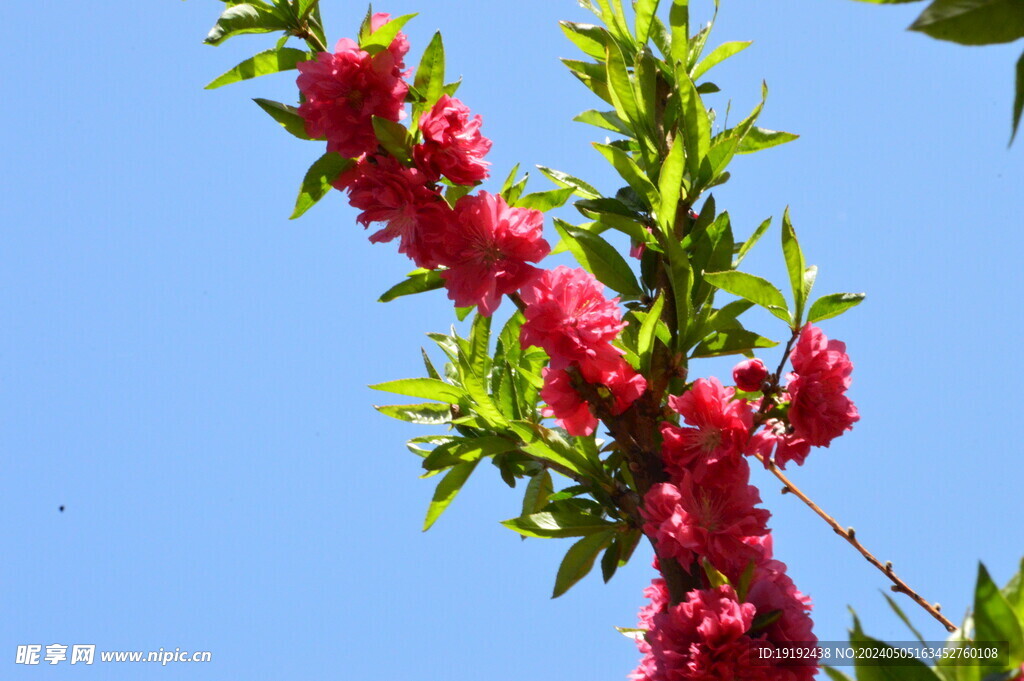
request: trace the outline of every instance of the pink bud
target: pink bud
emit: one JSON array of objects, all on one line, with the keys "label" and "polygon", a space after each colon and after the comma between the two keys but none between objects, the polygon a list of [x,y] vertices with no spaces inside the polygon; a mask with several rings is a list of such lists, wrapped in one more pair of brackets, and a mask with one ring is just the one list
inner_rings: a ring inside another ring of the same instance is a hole
[{"label": "pink bud", "polygon": [[762,384],[768,376],[768,371],[762,360],[754,358],[742,361],[733,368],[733,376],[736,386],[741,390],[749,392],[755,392],[761,390]]}]

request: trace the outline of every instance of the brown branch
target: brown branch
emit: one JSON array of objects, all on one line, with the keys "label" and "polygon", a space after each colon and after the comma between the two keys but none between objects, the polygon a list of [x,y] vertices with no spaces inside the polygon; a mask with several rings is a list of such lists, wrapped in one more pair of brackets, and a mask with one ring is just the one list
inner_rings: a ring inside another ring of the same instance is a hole
[{"label": "brown branch", "polygon": [[765,464],[766,468],[785,485],[783,492],[797,497],[828,524],[835,532],[849,543],[870,563],[883,573],[894,584],[891,588],[894,592],[903,593],[908,596],[937,620],[950,632],[955,632],[958,628],[939,612],[938,605],[929,603],[908,585],[895,572],[891,562],[882,563],[867,549],[857,539],[853,528],[844,528],[833,518],[790,481],[786,475],[771,461],[766,461],[762,455],[755,453],[755,457]]}]

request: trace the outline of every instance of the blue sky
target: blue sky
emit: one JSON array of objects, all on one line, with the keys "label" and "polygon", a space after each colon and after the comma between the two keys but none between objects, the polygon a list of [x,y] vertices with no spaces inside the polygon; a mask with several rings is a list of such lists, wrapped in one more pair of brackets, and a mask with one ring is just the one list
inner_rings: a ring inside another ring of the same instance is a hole
[{"label": "blue sky", "polygon": [[[249,35],[215,49],[200,44],[220,6],[217,2],[10,3],[2,45],[0,312],[0,556],[0,677],[122,679],[484,679],[624,678],[638,656],[612,625],[631,626],[651,571],[644,553],[606,586],[593,576],[559,600],[548,599],[564,542],[522,541],[496,523],[516,514],[520,497],[483,468],[431,533],[419,531],[432,488],[403,442],[425,431],[376,415],[370,383],[418,374],[423,332],[447,329],[451,310],[441,294],[379,305],[375,298],[410,268],[389,246],[371,247],[341,196],[331,196],[299,222],[286,221],[300,178],[321,149],[290,138],[248,100],[254,96],[295,101],[289,74],[207,93],[204,83],[273,40]],[[867,291],[867,303],[824,329],[847,343],[856,368],[852,394],[863,416],[853,432],[794,472],[793,479],[956,620],[966,608],[979,558],[1003,582],[1024,552],[1016,403],[1020,390],[1022,141],[1007,151],[1015,47],[961,48],[904,31],[921,5],[880,7],[840,0],[793,0],[783,3],[724,1],[713,40],[755,40],[716,77],[738,112],[753,108],[763,78],[772,90],[761,124],[802,134],[796,143],[735,162],[732,181],[715,193],[741,235],[789,204],[809,261],[821,266],[820,291]],[[590,144],[598,132],[569,120],[596,102],[556,61],[574,52],[555,22],[588,16],[570,0],[509,3],[395,1],[379,10],[422,13],[408,28],[415,57],[436,28],[445,32],[450,73],[465,75],[460,97],[484,116],[497,177],[518,162],[559,167],[610,191],[618,185]],[[773,516],[777,553],[816,604],[817,634],[824,640],[844,638],[852,604],[876,637],[909,638],[878,595],[885,581],[769,477],[755,472]],[[194,666],[100,665],[38,669],[13,665],[16,645],[95,643],[100,650],[209,649],[214,663]],[[365,6],[323,0],[331,40],[354,33]],[[775,230],[748,262],[754,272],[783,279]],[[906,605],[929,639],[944,632]]]}]

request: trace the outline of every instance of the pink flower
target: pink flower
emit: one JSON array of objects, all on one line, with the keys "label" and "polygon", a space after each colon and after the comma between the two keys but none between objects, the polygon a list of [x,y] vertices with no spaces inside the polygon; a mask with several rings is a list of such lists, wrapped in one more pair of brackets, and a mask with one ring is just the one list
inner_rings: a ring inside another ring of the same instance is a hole
[{"label": "pink flower", "polygon": [[696,484],[688,473],[678,486],[667,483],[655,484],[645,496],[642,514],[645,520],[644,532],[654,540],[660,555],[676,559],[685,566],[701,558],[707,558],[716,568],[732,578],[737,578],[751,561],[756,562],[763,558],[763,549],[749,542],[749,538],[766,535],[769,511],[755,507],[760,501],[757,487],[745,484],[731,484],[724,486],[705,486]]},{"label": "pink flower", "polygon": [[663,457],[669,473],[679,479],[685,471],[692,471],[700,483],[713,474],[717,468],[727,469],[739,459],[747,444],[752,426],[752,412],[749,403],[734,399],[734,389],[723,387],[718,378],[698,379],[684,395],[669,397],[669,406],[682,416],[685,423],[692,427],[680,427],[668,422],[662,423]]},{"label": "pink flower", "polygon": [[483,119],[478,115],[471,118],[469,109],[459,100],[444,94],[431,110],[423,114],[420,120],[420,129],[423,133],[424,142],[414,147],[414,157],[418,166],[434,180],[443,175],[456,184],[473,185],[488,177],[487,162],[483,160],[493,143],[479,132]]},{"label": "pink flower", "polygon": [[400,239],[399,252],[406,254],[420,267],[435,269],[439,263],[439,243],[453,212],[445,201],[435,190],[427,186],[423,174],[413,168],[406,168],[390,156],[362,157],[354,168],[340,176],[334,185],[339,189],[348,191],[350,204],[361,211],[357,219],[366,228],[372,223],[383,223],[385,227],[371,235],[370,241],[376,243]]},{"label": "pink flower", "polygon": [[845,344],[836,340],[829,341],[819,329],[809,324],[803,329],[791,356],[794,372],[788,375],[787,391],[790,395],[789,421],[793,427],[793,433],[813,446],[828,446],[833,439],[850,429],[859,418],[856,407],[845,393],[851,382],[852,363],[846,353]]},{"label": "pink flower", "polygon": [[313,138],[327,138],[328,151],[335,151],[347,157],[355,157],[378,148],[378,144],[372,124],[372,117],[376,116],[398,122],[404,115],[403,106],[408,87],[401,77],[401,62],[390,49],[372,56],[350,39],[342,39],[337,44],[334,53],[323,52],[318,54],[315,60],[299,63],[297,84],[305,99],[297,111],[305,119],[306,131]]},{"label": "pink flower", "polygon": [[477,305],[482,315],[490,316],[506,294],[514,292],[536,276],[537,269],[527,263],[541,261],[550,251],[550,246],[543,238],[543,214],[535,210],[509,207],[501,196],[482,192],[460,198],[455,207],[453,219],[444,237],[442,263],[449,268],[441,274],[445,279],[449,297],[460,307]]},{"label": "pink flower", "polygon": [[[817,645],[817,639],[813,632],[813,623],[810,617],[811,604],[810,599],[799,591],[785,572],[786,566],[781,561],[771,560],[765,562],[755,570],[753,581],[746,599],[757,608],[757,615],[762,618],[777,617],[772,623],[750,634],[766,645],[776,649],[789,647],[805,649]],[[811,681],[819,668],[810,660],[793,660],[774,665],[772,678],[781,681]]]},{"label": "pink flower", "polygon": [[571,269],[565,266],[545,271],[522,290],[521,295],[527,306],[525,313],[526,321],[522,328],[520,339],[523,347],[538,346],[550,354],[552,367],[563,368],[574,361],[584,364],[599,357],[606,357],[610,352],[622,354],[612,348],[611,343],[625,326],[621,319],[621,313],[617,305],[619,298],[607,299],[604,295],[604,286],[582,268]]},{"label": "pink flower", "polygon": [[[395,63],[396,73],[403,71],[405,69],[404,58],[409,51],[410,47],[406,34],[399,32],[393,40],[388,49],[392,56]],[[371,18],[371,32],[376,31],[391,21],[391,15],[387,13],[375,13]]]},{"label": "pink flower", "polygon": [[733,370],[733,378],[737,388],[746,392],[756,392],[761,390],[762,383],[768,378],[768,371],[763,361],[759,359],[755,358],[745,360],[737,364]]},{"label": "pink flower", "polygon": [[581,374],[588,383],[606,387],[613,398],[610,407],[613,415],[620,415],[646,392],[647,384],[643,376],[635,372],[629,364],[611,347],[590,361],[579,364]]},{"label": "pink flower", "polygon": [[750,603],[740,603],[731,586],[722,586],[712,589],[691,591],[684,603],[670,606],[654,616],[647,637],[650,647],[651,663],[644,670],[648,681],[767,681],[775,679],[770,668],[750,664],[750,653],[757,644],[747,635],[756,614],[756,607]]},{"label": "pink flower", "polygon": [[598,420],[591,412],[588,403],[582,399],[572,385],[571,378],[565,370],[555,370],[547,368],[543,370],[544,385],[540,393],[541,398],[548,404],[542,411],[542,415],[550,417],[554,416],[558,424],[572,436],[590,436],[597,426]]}]

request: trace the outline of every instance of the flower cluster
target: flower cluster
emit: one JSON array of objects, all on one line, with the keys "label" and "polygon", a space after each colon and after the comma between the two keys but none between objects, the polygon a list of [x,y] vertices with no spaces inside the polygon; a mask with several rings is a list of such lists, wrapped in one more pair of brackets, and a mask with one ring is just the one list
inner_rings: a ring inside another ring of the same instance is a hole
[{"label": "flower cluster", "polygon": [[815,665],[779,665],[758,649],[814,644],[809,602],[788,577],[785,564],[774,558],[768,525],[769,512],[759,507],[760,493],[749,483],[750,469],[744,455],[757,454],[781,466],[792,459],[802,464],[812,446],[827,446],[858,419],[856,408],[846,395],[853,367],[842,343],[828,340],[816,326],[802,328],[789,358],[793,368],[785,386],[777,387],[761,359],[744,360],[733,369],[736,388],[723,386],[716,378],[696,380],[684,394],[669,397],[669,407],[680,416],[679,423],[662,423],[662,458],[669,481],[651,486],[643,502],[644,531],[657,548],[658,560],[675,560],[693,575],[702,574],[703,586],[689,592],[681,603],[672,603],[660,578],[645,592],[651,602],[640,612],[640,627],[648,632],[638,644],[643,657],[632,678],[638,681],[737,679],[803,681],[814,678]]},{"label": "flower cluster", "polygon": [[[534,265],[551,251],[542,235],[543,215],[539,211],[510,207],[502,197],[484,192],[462,195],[452,206],[441,193],[440,181],[471,187],[488,177],[488,164],[484,159],[492,143],[480,133],[482,120],[457,99],[445,94],[417,120],[421,138],[411,149],[411,158],[404,162],[389,154],[376,138],[374,117],[395,123],[405,117],[405,100],[409,90],[403,61],[409,47],[405,34],[399,32],[388,49],[372,54],[346,38],[338,42],[334,53],[319,53],[315,60],[299,64],[298,86],[304,98],[298,110],[311,137],[326,139],[328,150],[355,159],[353,166],[334,181],[337,188],[348,193],[351,205],[361,211],[357,220],[366,227],[375,223],[383,226],[370,237],[371,242],[399,241],[399,250],[423,269],[445,268],[442,274],[450,298],[460,307],[477,306],[482,314],[491,315],[503,296],[517,291],[538,273]],[[371,29],[375,31],[390,20],[390,15],[379,13],[372,16]]]}]

